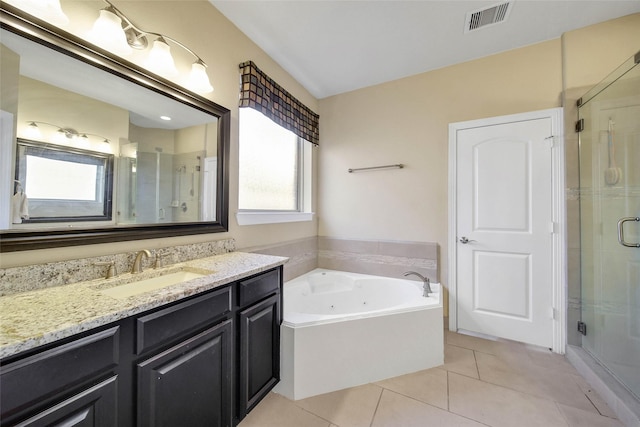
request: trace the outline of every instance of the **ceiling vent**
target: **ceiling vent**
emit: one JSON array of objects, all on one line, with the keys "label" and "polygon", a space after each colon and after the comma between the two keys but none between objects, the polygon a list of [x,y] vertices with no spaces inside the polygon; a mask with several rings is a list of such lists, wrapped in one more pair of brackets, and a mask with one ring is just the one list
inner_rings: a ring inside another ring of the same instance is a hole
[{"label": "ceiling vent", "polygon": [[511,7],[511,3],[505,2],[467,13],[465,24],[465,33],[504,22],[510,13]]}]

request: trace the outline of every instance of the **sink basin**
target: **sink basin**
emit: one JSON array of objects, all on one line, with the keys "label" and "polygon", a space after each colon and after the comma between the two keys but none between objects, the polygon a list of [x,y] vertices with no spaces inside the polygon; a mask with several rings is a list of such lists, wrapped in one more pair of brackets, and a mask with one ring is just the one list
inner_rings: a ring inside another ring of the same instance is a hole
[{"label": "sink basin", "polygon": [[98,291],[104,295],[119,299],[123,299],[129,297],[174,285],[205,276],[212,273],[201,270],[193,269],[184,269],[176,271],[168,272],[155,277],[145,278],[109,288]]}]

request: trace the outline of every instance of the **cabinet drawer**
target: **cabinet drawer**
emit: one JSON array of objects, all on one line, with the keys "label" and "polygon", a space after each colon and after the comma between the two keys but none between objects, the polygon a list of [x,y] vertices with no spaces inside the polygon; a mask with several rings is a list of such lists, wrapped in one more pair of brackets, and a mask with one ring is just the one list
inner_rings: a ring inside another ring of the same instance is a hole
[{"label": "cabinet drawer", "polygon": [[117,375],[106,380],[65,400],[54,406],[16,425],[16,427],[68,426],[78,426],[111,427],[117,425],[116,417],[117,411]]},{"label": "cabinet drawer", "polygon": [[238,286],[239,298],[239,306],[244,307],[257,301],[279,290],[281,281],[280,268],[278,268],[246,280],[240,281]]},{"label": "cabinet drawer", "polygon": [[183,336],[197,328],[214,322],[231,311],[231,288],[227,287],[207,294],[169,307],[138,318],[136,322],[136,353],[140,354],[156,346]]},{"label": "cabinet drawer", "polygon": [[9,415],[39,403],[59,393],[67,392],[76,386],[89,379],[117,366],[119,357],[119,327],[114,327],[50,349],[26,358],[14,362],[2,367],[0,378],[0,403],[3,418]]}]

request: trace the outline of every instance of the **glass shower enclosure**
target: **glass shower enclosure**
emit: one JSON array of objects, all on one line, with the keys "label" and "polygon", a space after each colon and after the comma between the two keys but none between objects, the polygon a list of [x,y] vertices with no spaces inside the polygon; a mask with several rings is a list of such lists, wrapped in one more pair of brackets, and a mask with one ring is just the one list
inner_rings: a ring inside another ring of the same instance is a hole
[{"label": "glass shower enclosure", "polygon": [[580,204],[581,272],[581,322],[578,329],[583,333],[582,347],[588,352],[637,398],[640,399],[640,51],[589,92],[579,101]]}]

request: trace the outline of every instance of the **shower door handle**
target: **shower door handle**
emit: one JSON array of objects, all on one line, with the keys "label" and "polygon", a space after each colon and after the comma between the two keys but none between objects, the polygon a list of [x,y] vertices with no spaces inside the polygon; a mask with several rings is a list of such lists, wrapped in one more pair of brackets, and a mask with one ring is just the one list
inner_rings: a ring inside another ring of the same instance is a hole
[{"label": "shower door handle", "polygon": [[618,240],[620,244],[627,247],[631,247],[640,248],[640,243],[629,243],[625,241],[624,234],[624,223],[633,221],[640,222],[640,217],[626,217],[620,219],[617,224],[618,236]]}]

